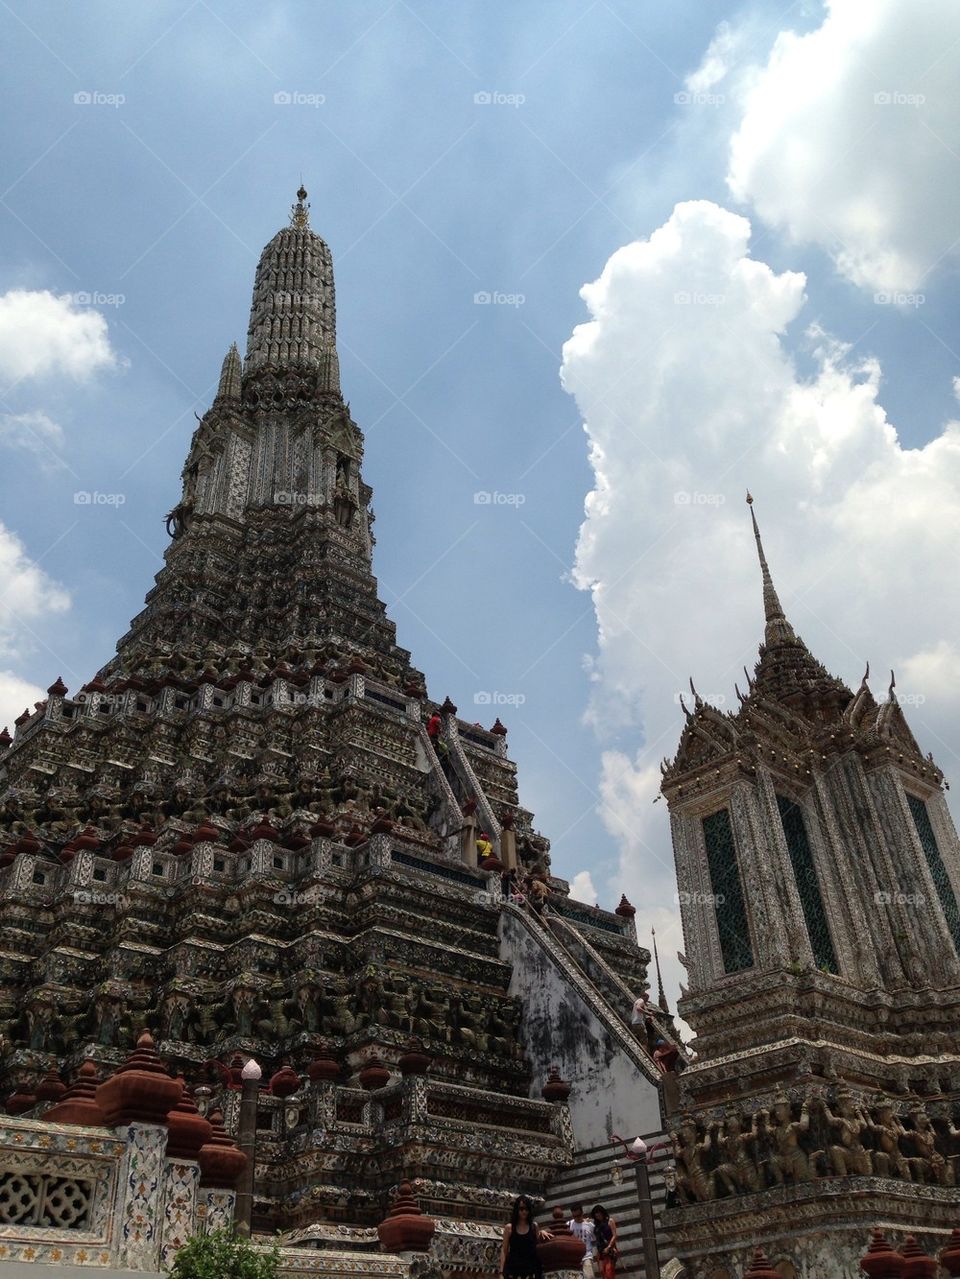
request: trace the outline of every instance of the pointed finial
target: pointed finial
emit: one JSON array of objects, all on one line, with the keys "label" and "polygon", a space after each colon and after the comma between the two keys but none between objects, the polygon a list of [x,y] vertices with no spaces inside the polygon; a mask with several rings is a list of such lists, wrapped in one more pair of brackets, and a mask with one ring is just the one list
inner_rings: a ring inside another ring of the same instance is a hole
[{"label": "pointed finial", "polygon": [[775,589],[764,551],[759,529],[753,507],[753,497],[748,491],[746,497],[750,510],[753,529],[755,537],[762,575],[765,622],[765,641],[768,646],[779,641],[796,639],[793,630],[786,618]]},{"label": "pointed finial", "polygon": [[216,399],[240,400],[242,387],[242,368],[240,356],[235,341],[229,349],[224,359]]},{"label": "pointed finial", "polygon": [[297,192],[297,203],[291,207],[291,225],[300,230],[309,226],[309,215],[310,205],[307,201],[307,192],[302,182]]},{"label": "pointed finial", "polygon": [[669,1015],[669,1007],[666,998],[663,986],[657,945],[656,940],[655,929],[651,926],[651,934],[653,945],[658,987],[658,1005],[665,1015]]},{"label": "pointed finial", "polygon": [[893,669],[890,670],[890,682],[888,692],[888,700],[891,702],[897,702],[895,691],[896,684],[895,679],[895,674]]},{"label": "pointed finial", "polygon": [[869,679],[870,673],[870,665],[869,660],[867,660],[863,677],[862,676],[861,687],[865,688]]}]

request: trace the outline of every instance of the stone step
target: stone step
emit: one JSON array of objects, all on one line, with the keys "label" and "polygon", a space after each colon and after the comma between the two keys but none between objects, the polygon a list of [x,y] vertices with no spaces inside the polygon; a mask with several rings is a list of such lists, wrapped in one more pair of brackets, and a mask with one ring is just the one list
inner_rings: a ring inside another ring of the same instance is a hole
[{"label": "stone step", "polygon": [[[633,1167],[618,1145],[606,1144],[599,1147],[577,1151],[574,1165],[561,1173],[548,1187],[546,1210],[540,1219],[545,1225],[549,1220],[549,1212],[555,1204],[582,1203],[587,1216],[595,1204],[601,1203],[616,1221],[621,1258],[618,1273],[645,1279],[637,1188]],[[652,1204],[655,1218],[663,1211],[666,1196],[661,1164],[655,1162],[649,1166]],[[663,1139],[663,1133],[642,1134],[649,1146]],[[615,1183],[611,1174],[615,1163],[623,1177],[619,1184]]]}]

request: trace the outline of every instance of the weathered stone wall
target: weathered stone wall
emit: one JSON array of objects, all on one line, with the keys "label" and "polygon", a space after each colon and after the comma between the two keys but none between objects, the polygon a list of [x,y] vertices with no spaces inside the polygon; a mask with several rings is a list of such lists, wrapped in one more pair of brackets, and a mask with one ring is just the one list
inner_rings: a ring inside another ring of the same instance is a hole
[{"label": "weathered stone wall", "polygon": [[[524,917],[505,909],[501,924],[501,956],[513,965],[509,994],[520,998],[523,1008],[523,1046],[535,1081],[543,1081],[552,1065],[557,1067],[562,1078],[572,1085],[569,1102],[576,1149],[594,1148],[609,1140],[613,1132],[627,1137],[661,1128],[659,1090],[655,1079],[641,1069],[621,1036],[628,1028],[617,1024],[602,1001],[590,999],[581,982],[573,981],[559,951],[543,946]],[[637,1043],[635,1052],[643,1051]]]}]

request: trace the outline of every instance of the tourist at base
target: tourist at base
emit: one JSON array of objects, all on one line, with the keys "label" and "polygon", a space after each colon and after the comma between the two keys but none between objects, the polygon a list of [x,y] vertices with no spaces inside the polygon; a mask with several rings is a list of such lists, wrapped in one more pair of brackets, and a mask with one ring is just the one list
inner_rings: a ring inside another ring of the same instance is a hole
[{"label": "tourist at base", "polygon": [[593,1209],[591,1215],[594,1224],[595,1238],[595,1254],[602,1279],[614,1279],[616,1272],[616,1263],[619,1258],[619,1250],[617,1246],[617,1229],[615,1221],[604,1207],[598,1204]]},{"label": "tourist at base", "polygon": [[570,1210],[572,1215],[568,1222],[568,1227],[572,1235],[582,1241],[585,1247],[585,1252],[582,1264],[583,1279],[595,1279],[596,1271],[593,1261],[593,1255],[595,1247],[595,1228],[594,1223],[591,1219],[584,1217],[583,1204],[572,1204]]},{"label": "tourist at base", "polygon": [[534,1219],[531,1201],[521,1194],[514,1202],[510,1224],[504,1228],[502,1249],[498,1274],[506,1279],[542,1279],[543,1271],[536,1249],[537,1242],[550,1240],[552,1236],[549,1232],[539,1229]]}]

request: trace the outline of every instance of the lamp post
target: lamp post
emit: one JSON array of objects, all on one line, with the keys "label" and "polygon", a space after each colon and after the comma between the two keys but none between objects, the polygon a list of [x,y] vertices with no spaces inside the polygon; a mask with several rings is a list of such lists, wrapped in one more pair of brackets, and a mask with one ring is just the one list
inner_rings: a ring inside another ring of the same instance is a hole
[{"label": "lamp post", "polygon": [[639,1212],[644,1260],[644,1273],[647,1279],[660,1279],[660,1266],[656,1243],[655,1225],[648,1168],[648,1147],[642,1138],[638,1137],[628,1146],[622,1142],[628,1157],[634,1164],[637,1187]]},{"label": "lamp post", "polygon": [[243,1067],[241,1074],[241,1093],[238,1130],[238,1145],[247,1160],[237,1193],[235,1223],[238,1233],[249,1236],[251,1231],[255,1165],[258,1096],[262,1071],[258,1063],[251,1057]]}]

